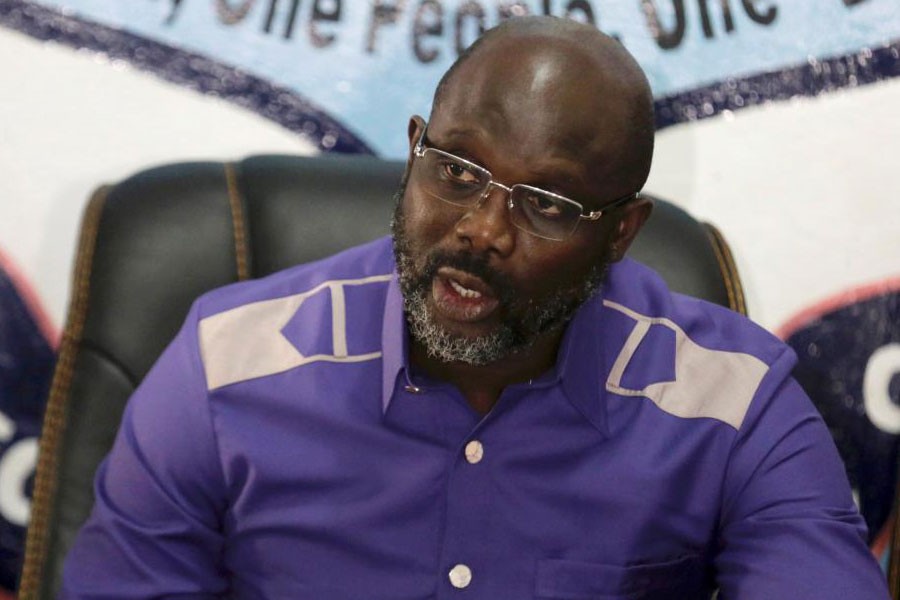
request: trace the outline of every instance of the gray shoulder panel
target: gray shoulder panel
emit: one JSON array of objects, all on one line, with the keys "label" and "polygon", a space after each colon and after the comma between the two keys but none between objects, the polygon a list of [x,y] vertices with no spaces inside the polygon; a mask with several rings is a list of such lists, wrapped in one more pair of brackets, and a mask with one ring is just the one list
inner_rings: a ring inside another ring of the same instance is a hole
[{"label": "gray shoulder panel", "polygon": [[[669,319],[643,315],[620,304],[606,300],[604,305],[635,320],[636,324],[620,352],[611,370],[606,385],[607,391],[626,396],[642,396],[651,400],[662,410],[677,417],[690,418],[706,417],[716,419],[739,430],[752,400],[769,367],[761,360],[747,353],[707,349],[694,342],[681,327]],[[651,325],[663,325],[675,333],[675,378],[671,381],[653,383],[641,389],[626,388],[621,383],[624,372]]]},{"label": "gray shoulder panel", "polygon": [[[279,298],[254,302],[202,319],[199,324],[200,350],[205,369],[207,387],[209,391],[226,385],[282,372],[310,363],[321,361],[343,363],[353,363],[381,358],[380,352],[352,355],[348,353],[347,334],[347,317],[344,296],[345,287],[385,282],[391,280],[391,274],[355,279],[325,281],[309,291]],[[304,355],[282,334],[282,330],[295,314],[305,300],[320,293],[330,293],[333,354]]]}]

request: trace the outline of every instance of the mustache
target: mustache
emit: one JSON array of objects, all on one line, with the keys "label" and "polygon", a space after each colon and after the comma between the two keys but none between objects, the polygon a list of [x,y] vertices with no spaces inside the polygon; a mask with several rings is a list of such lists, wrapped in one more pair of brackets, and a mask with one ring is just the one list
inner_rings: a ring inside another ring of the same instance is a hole
[{"label": "mustache", "polygon": [[468,273],[477,277],[487,284],[501,303],[508,305],[513,301],[516,295],[514,285],[510,278],[490,266],[489,261],[486,257],[466,252],[452,252],[436,250],[427,257],[425,264],[421,270],[420,280],[427,285],[433,280],[440,268],[449,267]]}]

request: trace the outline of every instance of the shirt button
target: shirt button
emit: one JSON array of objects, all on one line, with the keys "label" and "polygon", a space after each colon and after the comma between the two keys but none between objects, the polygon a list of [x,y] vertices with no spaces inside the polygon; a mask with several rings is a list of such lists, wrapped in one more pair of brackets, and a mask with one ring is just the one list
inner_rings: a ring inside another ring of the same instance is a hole
[{"label": "shirt button", "polygon": [[448,575],[451,585],[458,589],[464,589],[471,583],[472,577],[471,569],[466,564],[456,564],[450,571]]},{"label": "shirt button", "polygon": [[466,445],[464,450],[466,459],[470,464],[477,464],[482,460],[484,453],[483,445],[478,440],[472,440]]}]

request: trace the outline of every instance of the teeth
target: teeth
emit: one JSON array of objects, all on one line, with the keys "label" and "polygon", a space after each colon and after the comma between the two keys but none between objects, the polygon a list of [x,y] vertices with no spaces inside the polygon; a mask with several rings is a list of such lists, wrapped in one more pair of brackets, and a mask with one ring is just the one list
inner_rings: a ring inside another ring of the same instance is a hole
[{"label": "teeth", "polygon": [[461,285],[451,278],[449,281],[452,288],[461,296],[465,298],[479,298],[483,295],[480,292],[466,288]]}]

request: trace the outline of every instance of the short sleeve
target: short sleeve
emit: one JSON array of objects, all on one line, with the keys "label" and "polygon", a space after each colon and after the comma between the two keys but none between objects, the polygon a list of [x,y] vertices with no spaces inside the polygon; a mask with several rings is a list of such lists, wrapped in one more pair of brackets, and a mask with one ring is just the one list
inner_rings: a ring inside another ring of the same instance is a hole
[{"label": "short sleeve", "polygon": [[195,304],[182,328],[128,402],[113,449],[99,467],[95,482],[95,503],[91,516],[78,535],[64,565],[62,598],[113,598],[120,599],[162,597],[204,598],[218,596],[227,590],[228,582],[220,564],[223,545],[221,522],[227,503],[223,476],[197,342],[197,312]]},{"label": "short sleeve", "polygon": [[764,378],[735,440],[726,476],[717,555],[715,564],[722,600],[745,600],[781,598],[796,600],[875,600],[889,597],[884,577],[865,543],[865,525],[853,501],[844,468],[827,428],[816,410],[801,388],[790,376],[794,354],[787,350],[775,363]]}]

